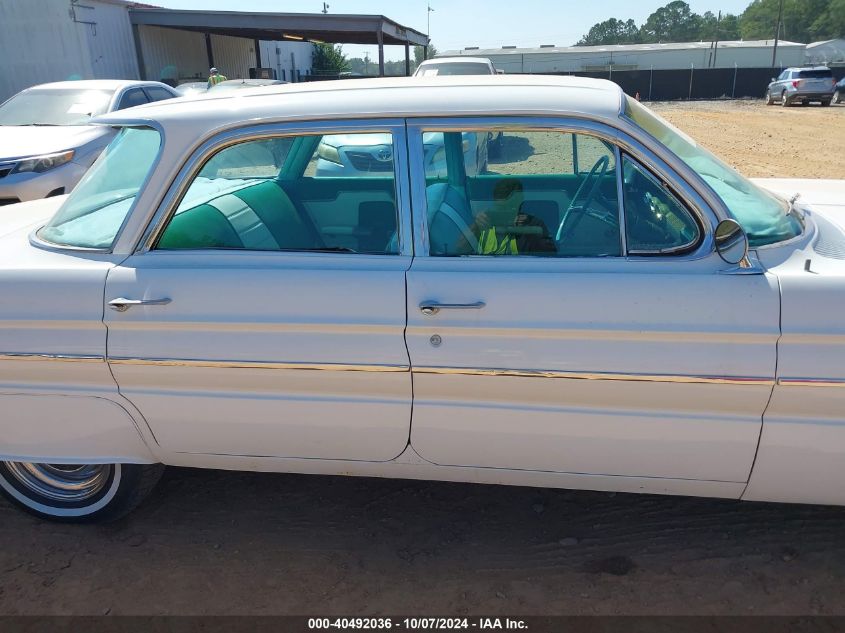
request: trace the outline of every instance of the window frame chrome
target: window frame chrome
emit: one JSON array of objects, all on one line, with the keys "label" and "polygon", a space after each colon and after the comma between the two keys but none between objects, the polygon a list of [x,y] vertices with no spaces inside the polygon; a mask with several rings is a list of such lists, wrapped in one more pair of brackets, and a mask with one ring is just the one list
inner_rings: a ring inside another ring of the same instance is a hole
[{"label": "window frame chrome", "polygon": [[644,257],[657,257],[684,253],[694,251],[696,246],[703,238],[706,231],[700,220],[675,193],[670,185],[641,164],[635,157],[625,152],[620,152],[620,161],[618,165],[622,196],[620,200],[620,207],[624,218],[626,214],[624,191],[624,175],[622,163],[626,158],[634,163],[635,167],[645,172],[645,176],[656,186],[663,190],[691,216],[698,230],[695,239],[683,245],[670,248],[650,251],[629,249],[627,245],[627,233],[624,237],[626,252],[629,256]]},{"label": "window frame chrome", "polygon": [[[330,255],[352,256],[356,255],[396,257],[413,255],[411,225],[407,137],[404,119],[387,118],[383,119],[327,120],[284,123],[268,123],[245,125],[220,131],[206,138],[188,155],[182,160],[175,176],[169,180],[165,193],[131,250],[132,254],[144,254],[153,250],[162,232],[174,214],[190,186],[207,161],[220,151],[241,143],[272,138],[336,134],[389,133],[393,139],[394,184],[396,200],[396,213],[399,248],[397,253],[317,253]],[[277,251],[258,251],[254,249],[238,249],[231,252],[255,253],[260,252],[272,253]],[[283,254],[313,252],[304,250],[278,251]],[[182,249],[186,252],[205,251],[209,249]]]},{"label": "window frame chrome", "polygon": [[[675,254],[653,254],[641,255],[628,253],[623,219],[620,225],[623,254],[618,257],[568,257],[555,259],[578,261],[602,259],[665,261],[683,261],[704,259],[714,254],[713,232],[719,221],[719,214],[697,190],[669,163],[624,128],[625,119],[620,119],[618,123],[572,116],[462,116],[409,118],[407,140],[414,247],[415,256],[429,257],[425,168],[422,135],[426,132],[459,132],[496,130],[522,132],[553,132],[590,135],[613,145],[615,158],[621,153],[628,154],[669,186],[675,195],[694,216],[703,232],[701,242],[692,251]],[[621,163],[617,160],[617,192],[620,185]],[[623,200],[619,198],[620,213],[624,216]],[[456,259],[482,257],[487,259],[491,257],[467,255]],[[533,256],[520,256],[528,260]]]}]

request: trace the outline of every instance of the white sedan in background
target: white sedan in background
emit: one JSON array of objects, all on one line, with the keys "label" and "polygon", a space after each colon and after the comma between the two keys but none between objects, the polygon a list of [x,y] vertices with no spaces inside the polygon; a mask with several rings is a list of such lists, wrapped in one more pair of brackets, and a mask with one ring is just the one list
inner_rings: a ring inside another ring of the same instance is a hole
[{"label": "white sedan in background", "polygon": [[[840,183],[774,182],[802,196],[788,201],[747,180],[608,81],[579,78],[520,76],[341,81],[258,89],[235,97],[172,101],[103,116],[96,122],[120,131],[69,198],[10,206],[0,219],[0,490],[15,504],[41,517],[66,521],[108,520],[127,513],[151,490],[165,465],[286,472],[409,478],[845,505],[845,227]],[[354,173],[316,173],[326,137],[352,136],[389,149],[388,169]],[[510,141],[487,173],[468,171],[463,135],[504,131]],[[426,137],[442,133],[445,169],[426,172]]]},{"label": "white sedan in background", "polygon": [[107,127],[90,125],[90,118],[104,113],[179,96],[173,89],[163,83],[119,80],[91,80],[58,82],[34,86],[18,93],[0,105],[0,205],[4,205],[69,193],[114,135]]}]

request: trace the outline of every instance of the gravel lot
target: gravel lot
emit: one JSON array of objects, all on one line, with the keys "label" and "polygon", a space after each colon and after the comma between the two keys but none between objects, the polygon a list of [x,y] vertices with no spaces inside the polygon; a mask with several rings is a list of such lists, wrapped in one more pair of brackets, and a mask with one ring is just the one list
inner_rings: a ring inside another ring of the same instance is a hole
[{"label": "gravel lot", "polygon": [[845,161],[843,157],[843,139],[845,135],[845,104],[823,107],[816,104],[783,108],[779,105],[767,106],[763,100],[740,100],[732,101],[668,102],[647,104],[665,118],[749,177],[814,178],[845,179]]},{"label": "gravel lot", "polygon": [[[47,524],[17,512],[0,500],[0,614],[444,614],[845,614],[845,508],[742,503],[725,501],[439,483],[170,469],[153,497],[126,520],[98,528]],[[655,105],[662,114],[749,175],[845,178],[841,149],[845,107],[784,109],[750,101]]]}]

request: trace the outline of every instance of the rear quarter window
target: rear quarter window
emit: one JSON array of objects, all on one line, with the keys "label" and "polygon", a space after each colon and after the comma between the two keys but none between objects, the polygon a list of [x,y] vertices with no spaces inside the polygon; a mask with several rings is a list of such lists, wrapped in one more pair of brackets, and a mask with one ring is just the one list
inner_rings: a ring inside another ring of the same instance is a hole
[{"label": "rear quarter window", "polygon": [[803,70],[799,72],[797,76],[800,78],[805,79],[832,78],[833,76],[831,69],[814,69],[812,70]]}]

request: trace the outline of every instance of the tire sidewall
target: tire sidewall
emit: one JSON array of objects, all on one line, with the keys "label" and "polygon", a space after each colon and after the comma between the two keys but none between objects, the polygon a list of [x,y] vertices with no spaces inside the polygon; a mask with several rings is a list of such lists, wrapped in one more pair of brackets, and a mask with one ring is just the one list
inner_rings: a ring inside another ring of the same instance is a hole
[{"label": "tire sidewall", "polygon": [[64,503],[53,501],[25,488],[9,471],[5,463],[0,461],[0,492],[16,506],[29,513],[47,520],[69,523],[84,523],[108,520],[122,515],[125,509],[131,506],[140,476],[141,466],[128,464],[115,464],[108,483],[97,496],[84,502]]}]

